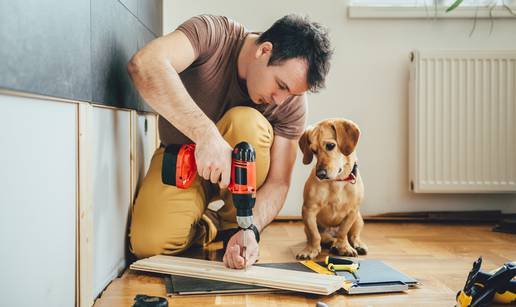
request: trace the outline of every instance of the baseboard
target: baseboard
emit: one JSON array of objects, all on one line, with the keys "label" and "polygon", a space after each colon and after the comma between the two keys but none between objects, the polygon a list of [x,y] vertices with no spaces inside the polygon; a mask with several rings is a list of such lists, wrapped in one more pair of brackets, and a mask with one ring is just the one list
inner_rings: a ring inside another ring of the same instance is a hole
[{"label": "baseboard", "polygon": [[376,215],[372,215],[364,216],[364,220],[368,222],[463,222],[486,223],[496,223],[512,214],[504,214],[499,210],[486,210],[484,211],[435,211],[413,212],[403,212],[387,213]]},{"label": "baseboard", "polygon": [[302,216],[278,216],[273,220],[276,221],[295,221],[302,220]]}]

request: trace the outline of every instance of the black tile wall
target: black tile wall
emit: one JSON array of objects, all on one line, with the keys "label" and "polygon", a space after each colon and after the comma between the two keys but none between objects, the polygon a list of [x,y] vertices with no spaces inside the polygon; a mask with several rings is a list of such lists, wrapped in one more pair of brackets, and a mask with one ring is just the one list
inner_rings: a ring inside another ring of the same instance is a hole
[{"label": "black tile wall", "polygon": [[148,0],[119,0],[134,16],[138,16],[138,2],[146,1]]},{"label": "black tile wall", "polygon": [[79,0],[75,1],[57,0],[40,1],[36,0],[16,1],[0,0],[0,87],[20,91],[93,102],[106,105],[146,111],[152,111],[139,96],[127,73],[127,62],[137,50],[161,34],[162,16],[162,0]]},{"label": "black tile wall", "polygon": [[44,1],[36,0],[16,1],[0,0],[0,87],[21,91],[88,101],[91,99],[90,42],[90,0],[79,0],[71,2],[67,0],[52,0]]},{"label": "black tile wall", "polygon": [[133,85],[127,72],[127,63],[138,49],[138,21],[119,1],[91,0],[92,25],[91,28],[91,40],[92,46],[91,50],[92,58],[92,101],[100,103],[105,103],[112,106],[138,109],[138,95]]},{"label": "black tile wall", "polygon": [[145,0],[143,1],[138,1],[138,13],[137,15],[139,19],[150,31],[154,33],[155,36],[162,36],[162,0]]},{"label": "black tile wall", "polygon": [[[138,26],[138,49],[142,48],[143,47],[148,43],[154,39],[154,34],[147,28],[140,24]],[[140,95],[139,98],[139,110],[145,111],[154,112],[145,102],[141,97]]]}]

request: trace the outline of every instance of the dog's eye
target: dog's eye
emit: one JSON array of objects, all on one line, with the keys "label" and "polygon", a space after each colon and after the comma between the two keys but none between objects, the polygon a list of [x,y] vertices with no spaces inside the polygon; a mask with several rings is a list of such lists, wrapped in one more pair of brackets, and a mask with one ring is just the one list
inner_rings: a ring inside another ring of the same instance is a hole
[{"label": "dog's eye", "polygon": [[335,144],[333,143],[330,143],[326,144],[326,150],[330,151],[334,149],[335,148]]}]

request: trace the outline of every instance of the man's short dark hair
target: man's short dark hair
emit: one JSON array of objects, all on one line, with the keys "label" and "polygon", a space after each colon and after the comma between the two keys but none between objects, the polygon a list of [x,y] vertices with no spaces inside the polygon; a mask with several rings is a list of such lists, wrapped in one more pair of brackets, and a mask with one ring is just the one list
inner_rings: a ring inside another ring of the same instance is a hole
[{"label": "man's short dark hair", "polygon": [[284,61],[293,58],[302,58],[306,60],[308,65],[307,83],[311,92],[315,92],[324,87],[324,81],[330,67],[329,61],[331,57],[332,53],[327,29],[318,23],[312,22],[306,17],[295,14],[291,14],[285,16],[278,20],[267,30],[260,35],[257,40],[257,45],[267,41],[273,44],[272,54],[270,59],[268,65],[276,65],[280,64]]}]

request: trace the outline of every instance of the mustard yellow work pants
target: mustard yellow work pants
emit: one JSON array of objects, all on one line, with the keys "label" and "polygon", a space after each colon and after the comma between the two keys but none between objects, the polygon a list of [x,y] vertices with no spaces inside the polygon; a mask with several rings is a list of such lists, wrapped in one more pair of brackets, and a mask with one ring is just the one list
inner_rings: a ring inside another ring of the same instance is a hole
[{"label": "mustard yellow work pants", "polygon": [[[209,200],[222,199],[225,204],[217,213],[223,229],[236,227],[235,209],[232,202],[231,195],[227,190],[219,191],[198,176],[189,189],[179,189],[173,186],[163,184],[161,178],[162,163],[164,148],[158,148],[153,155],[151,163],[131,211],[130,242],[131,251],[139,258],[160,254],[167,254],[171,255],[180,253],[193,244],[205,245],[213,240],[217,233],[217,228],[211,219],[204,214]],[[270,162],[270,150],[273,140],[273,130],[271,125],[261,113],[251,107],[235,107],[226,112],[217,124],[218,129],[225,140],[233,147],[241,141],[246,141],[252,144],[256,151],[257,183],[258,188],[262,185],[268,173]]]}]

